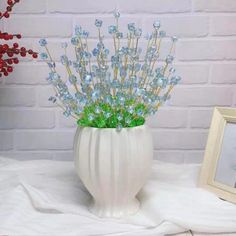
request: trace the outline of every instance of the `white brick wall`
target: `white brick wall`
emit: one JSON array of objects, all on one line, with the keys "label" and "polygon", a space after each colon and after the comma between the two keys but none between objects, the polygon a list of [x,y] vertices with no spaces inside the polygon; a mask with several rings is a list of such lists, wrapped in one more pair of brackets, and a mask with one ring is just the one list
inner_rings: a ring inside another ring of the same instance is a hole
[{"label": "white brick wall", "polygon": [[[0,23],[0,28],[13,32],[21,32],[24,36],[21,43],[38,51],[38,38],[45,37],[49,39],[56,61],[61,56],[60,42],[69,40],[75,24],[79,23],[91,31],[92,38],[96,37],[96,31],[93,26],[95,17],[104,19],[104,26],[110,25],[113,19],[111,14],[116,7],[122,12],[121,27],[125,29],[126,22],[134,22],[143,27],[145,32],[151,28],[153,20],[159,18],[168,35],[177,34],[180,38],[176,51],[177,59],[175,64],[183,79],[178,87],[174,90],[171,101],[154,116],[147,121],[153,132],[155,151],[155,157],[161,160],[179,163],[199,162],[202,160],[212,113],[213,107],[217,105],[224,106],[236,106],[236,0],[128,0],[101,0],[97,1],[89,0],[84,1],[80,0],[25,0],[14,8],[14,13],[9,20]],[[62,116],[60,109],[48,102],[48,98],[53,92],[52,88],[45,81],[48,71],[46,65],[40,61],[36,62],[25,58],[22,63],[15,67],[15,72],[4,81],[0,80],[0,154],[14,158],[23,159],[38,159],[43,158],[57,160],[72,160],[72,153],[73,137],[76,127],[75,121],[71,118],[67,119]],[[65,76],[65,70],[59,66],[60,73]],[[4,1],[0,1],[0,10],[4,5]],[[108,39],[109,48],[112,44],[112,40]],[[91,41],[91,45],[95,43]]]}]

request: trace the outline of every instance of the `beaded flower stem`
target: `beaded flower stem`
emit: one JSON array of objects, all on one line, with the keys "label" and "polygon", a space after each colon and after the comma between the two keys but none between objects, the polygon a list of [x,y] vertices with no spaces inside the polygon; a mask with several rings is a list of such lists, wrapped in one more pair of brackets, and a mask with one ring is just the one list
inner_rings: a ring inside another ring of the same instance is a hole
[{"label": "beaded flower stem", "polygon": [[[158,60],[158,57],[157,57],[153,60],[153,64],[151,65],[150,66],[151,70],[151,74],[153,72],[155,65]],[[158,44],[158,46],[156,45],[157,56],[160,52],[160,49],[162,40],[160,37]],[[145,87],[147,89],[149,82],[150,78],[149,77],[145,77],[144,84],[143,82],[143,87]]]},{"label": "beaded flower stem", "polygon": [[[49,59],[52,64],[55,64],[55,62],[52,57],[49,50],[48,49],[46,45],[44,45],[45,50],[47,51],[47,55],[49,56]],[[54,68],[56,67],[50,67],[51,72],[53,73],[57,73],[56,69]],[[59,107],[63,109],[64,112],[65,110],[65,108],[63,106],[63,105],[62,105],[57,102],[56,103]],[[78,116],[75,114],[71,114],[71,116],[77,120],[78,120],[79,116]],[[59,92],[57,88],[55,87],[53,87],[55,93],[57,96]],[[60,98],[61,103],[63,104],[63,102]]]},{"label": "beaded flower stem", "polygon": [[[161,105],[170,98],[171,91],[181,78],[175,74],[175,70],[173,66],[175,44],[176,38],[172,36],[172,43],[168,54],[165,59],[164,64],[159,62],[159,55],[161,50],[162,40],[166,35],[164,31],[160,30],[161,26],[159,20],[153,23],[153,31],[151,35],[147,37],[147,45],[143,61],[139,60],[141,56],[140,39],[143,31],[133,23],[128,23],[128,32],[125,34],[119,30],[119,20],[120,14],[115,11],[115,24],[108,27],[108,31],[112,38],[114,46],[114,54],[108,59],[109,51],[104,42],[101,28],[103,21],[96,19],[95,24],[98,31],[98,42],[95,48],[90,52],[88,46],[88,37],[89,33],[80,26],[76,26],[75,31],[70,43],[74,46],[76,57],[73,61],[69,59],[66,52],[67,44],[62,44],[65,50],[65,54],[61,56],[61,62],[66,68],[69,78],[65,83],[60,77],[55,68],[55,63],[52,59],[47,47],[47,41],[44,39],[40,40],[40,45],[44,47],[46,52],[41,53],[41,57],[47,61],[51,71],[47,80],[54,86],[56,97],[50,97],[49,100],[55,103],[59,99],[58,105],[63,108],[63,114],[77,119],[78,125],[102,128],[116,128],[119,130],[123,127],[133,127],[145,124],[146,117],[155,114]],[[97,63],[91,64],[91,57],[93,56]],[[122,39],[126,35],[127,41],[124,43]],[[107,62],[111,60],[111,67]],[[68,85],[69,82],[73,86]]]}]

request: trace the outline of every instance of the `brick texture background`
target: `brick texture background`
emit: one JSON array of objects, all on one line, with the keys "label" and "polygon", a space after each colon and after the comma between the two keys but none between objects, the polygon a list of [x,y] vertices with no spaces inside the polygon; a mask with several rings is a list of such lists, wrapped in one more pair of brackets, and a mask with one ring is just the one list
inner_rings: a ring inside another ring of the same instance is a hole
[{"label": "brick texture background", "polygon": [[[60,55],[60,42],[68,40],[72,34],[74,26],[78,23],[85,27],[90,31],[93,38],[97,35],[93,26],[95,18],[102,18],[108,26],[112,21],[112,13],[115,8],[119,9],[122,14],[122,28],[128,22],[136,22],[146,31],[151,29],[153,19],[160,19],[168,35],[177,35],[180,39],[177,46],[175,63],[178,70],[183,79],[181,83],[174,91],[171,99],[166,106],[160,109],[159,113],[147,121],[153,132],[155,152],[155,158],[165,161],[180,163],[189,162],[201,162],[203,155],[213,108],[215,106],[236,106],[236,0],[124,0],[100,0],[96,1],[88,0],[22,0],[22,3],[17,5],[11,18],[0,24],[1,29],[11,32],[20,32],[25,36],[21,41],[26,45],[38,50],[38,40],[42,37],[47,37],[54,52],[54,56],[58,59]],[[73,120],[64,118],[58,108],[49,103],[47,99],[53,92],[52,88],[45,81],[48,71],[43,62],[26,59],[16,67],[15,72],[5,80],[0,80],[0,155],[21,159],[35,159],[44,158],[58,160],[71,160],[73,139],[76,126]],[[5,5],[1,0],[0,7]]]}]

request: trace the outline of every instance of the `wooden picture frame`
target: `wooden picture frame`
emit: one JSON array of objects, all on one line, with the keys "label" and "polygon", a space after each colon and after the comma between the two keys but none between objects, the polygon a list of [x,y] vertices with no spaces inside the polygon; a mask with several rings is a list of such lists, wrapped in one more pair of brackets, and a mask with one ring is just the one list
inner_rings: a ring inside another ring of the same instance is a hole
[{"label": "wooden picture frame", "polygon": [[[232,153],[236,161],[236,152],[234,152],[236,145],[236,140],[232,140],[229,135],[226,137],[226,126],[227,128],[227,132],[235,133],[236,133],[236,108],[226,108],[216,107],[213,113],[212,120],[209,132],[207,144],[205,151],[205,155],[200,174],[199,183],[199,187],[202,187],[215,193],[219,197],[223,199],[231,202],[236,203],[236,184],[232,186],[222,182],[216,179],[216,175],[219,171],[220,167],[219,165],[223,163],[222,158],[232,159]],[[233,146],[230,151],[224,151],[225,147],[229,149],[227,142],[233,144]],[[235,175],[235,183],[236,181],[236,170],[234,171],[235,166],[232,166],[232,171]],[[224,171],[221,175],[223,176],[229,175],[229,173]],[[230,157],[223,157],[230,153]],[[230,164],[224,164],[223,166],[230,166]],[[232,162],[229,160],[230,163]]]}]

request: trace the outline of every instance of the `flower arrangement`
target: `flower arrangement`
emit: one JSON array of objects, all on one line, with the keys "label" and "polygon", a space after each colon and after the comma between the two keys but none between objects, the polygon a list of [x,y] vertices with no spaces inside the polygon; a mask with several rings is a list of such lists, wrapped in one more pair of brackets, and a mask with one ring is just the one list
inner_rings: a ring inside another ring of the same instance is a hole
[{"label": "flower arrangement", "polygon": [[[65,117],[72,116],[77,120],[77,125],[82,126],[104,128],[116,128],[119,130],[123,127],[132,127],[143,125],[147,116],[153,115],[164,102],[170,98],[170,94],[174,86],[179,82],[181,78],[175,74],[175,70],[172,64],[174,57],[175,44],[178,38],[172,36],[169,52],[164,60],[160,60],[160,56],[161,45],[166,33],[160,29],[161,24],[158,20],[153,23],[153,32],[146,36],[147,44],[147,48],[142,57],[142,50],[139,46],[139,42],[142,35],[142,30],[133,23],[128,23],[128,31],[126,36],[119,30],[119,20],[120,16],[119,12],[114,12],[115,24],[108,27],[108,32],[112,36],[114,47],[114,54],[109,57],[110,51],[105,45],[102,33],[102,21],[96,18],[95,24],[98,34],[98,41],[96,47],[91,51],[89,51],[88,40],[89,32],[83,30],[81,26],[76,26],[74,35],[71,40],[75,53],[75,60],[69,60],[67,53],[68,43],[62,43],[62,47],[65,53],[61,57],[61,62],[65,67],[68,74],[68,78],[65,82],[58,73],[55,62],[50,53],[45,39],[41,39],[39,43],[45,50],[41,54],[41,58],[46,61],[50,69],[49,77],[47,79],[49,83],[53,85],[56,95],[49,98],[49,100],[63,108]],[[91,63],[95,59],[96,64]]]},{"label": "flower arrangement", "polygon": [[[28,50],[24,47],[19,47],[19,44],[15,42],[12,46],[6,43],[4,44],[0,44],[0,77],[4,76],[8,76],[9,74],[13,72],[13,64],[18,64],[19,62],[18,55],[22,57],[24,57],[28,54],[32,56],[33,58],[37,58],[38,54],[32,50],[30,49]],[[0,12],[0,21],[4,18],[8,18],[10,17],[10,13],[15,5],[16,4],[20,2],[20,0],[8,0],[7,2],[7,6],[4,12]],[[21,34],[10,34],[6,32],[1,32],[0,30],[0,40],[4,40],[7,41],[12,40],[15,38],[19,39],[21,38]]]}]

